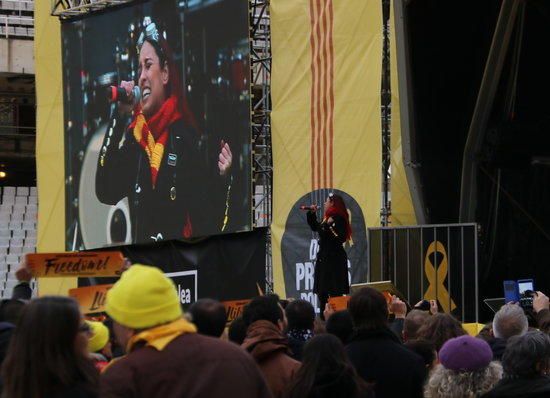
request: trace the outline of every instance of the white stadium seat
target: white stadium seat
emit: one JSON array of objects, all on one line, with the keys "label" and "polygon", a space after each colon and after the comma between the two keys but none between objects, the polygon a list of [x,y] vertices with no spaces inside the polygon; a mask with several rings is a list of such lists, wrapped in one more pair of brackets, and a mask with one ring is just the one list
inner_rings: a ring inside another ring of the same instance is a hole
[{"label": "white stadium seat", "polygon": [[3,188],[2,193],[5,196],[15,196],[16,194],[16,187],[11,186],[7,186]]},{"label": "white stadium seat", "polygon": [[19,196],[29,196],[29,187],[17,187],[16,191],[16,195]]},{"label": "white stadium seat", "polygon": [[22,204],[27,205],[28,201],[28,198],[25,196],[16,196],[15,199],[15,204]]}]

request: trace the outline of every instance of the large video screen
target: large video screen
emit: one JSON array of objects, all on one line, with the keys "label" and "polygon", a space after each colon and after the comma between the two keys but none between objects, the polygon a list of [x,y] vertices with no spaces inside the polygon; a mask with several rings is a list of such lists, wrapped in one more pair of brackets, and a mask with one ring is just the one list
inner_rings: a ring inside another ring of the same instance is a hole
[{"label": "large video screen", "polygon": [[251,229],[251,157],[249,17],[247,0],[152,0],[102,11],[62,23],[66,204],[66,250],[74,250],[175,239],[189,239]]}]

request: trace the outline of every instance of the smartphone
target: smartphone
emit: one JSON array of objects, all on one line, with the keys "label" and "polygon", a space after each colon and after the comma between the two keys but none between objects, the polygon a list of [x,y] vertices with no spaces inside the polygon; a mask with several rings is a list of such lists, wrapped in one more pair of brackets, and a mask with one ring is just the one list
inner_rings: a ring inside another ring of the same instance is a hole
[{"label": "smartphone", "polygon": [[506,280],[503,282],[504,290],[505,303],[514,302],[519,302],[520,298],[517,282],[512,280]]},{"label": "smartphone", "polygon": [[517,281],[520,300],[519,301],[521,307],[529,309],[532,308],[533,300],[534,284],[532,279],[524,279]]},{"label": "smartphone", "polygon": [[534,287],[533,279],[525,279],[521,280],[517,280],[518,290],[520,297],[525,294],[526,290],[527,291],[535,292]]}]

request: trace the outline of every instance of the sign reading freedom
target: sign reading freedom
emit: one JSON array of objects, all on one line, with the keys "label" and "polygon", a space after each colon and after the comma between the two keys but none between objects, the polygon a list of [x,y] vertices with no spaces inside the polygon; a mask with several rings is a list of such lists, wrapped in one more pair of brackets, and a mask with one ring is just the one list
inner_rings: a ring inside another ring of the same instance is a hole
[{"label": "sign reading freedom", "polygon": [[72,277],[119,276],[122,272],[124,264],[124,258],[122,252],[78,252],[74,253],[48,253],[26,254],[26,263],[34,277]]}]

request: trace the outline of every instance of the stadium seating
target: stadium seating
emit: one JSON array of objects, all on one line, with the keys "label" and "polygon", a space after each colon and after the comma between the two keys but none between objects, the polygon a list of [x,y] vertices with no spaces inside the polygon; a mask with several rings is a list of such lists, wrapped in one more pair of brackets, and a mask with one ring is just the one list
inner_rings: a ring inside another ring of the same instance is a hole
[{"label": "stadium seating", "polygon": [[[18,282],[15,276],[15,272],[25,254],[36,252],[36,246],[37,238],[36,228],[38,208],[37,203],[37,194],[36,187],[4,187],[0,189],[0,299],[11,298],[14,287]],[[35,281],[31,281],[34,296],[36,293]]]}]

